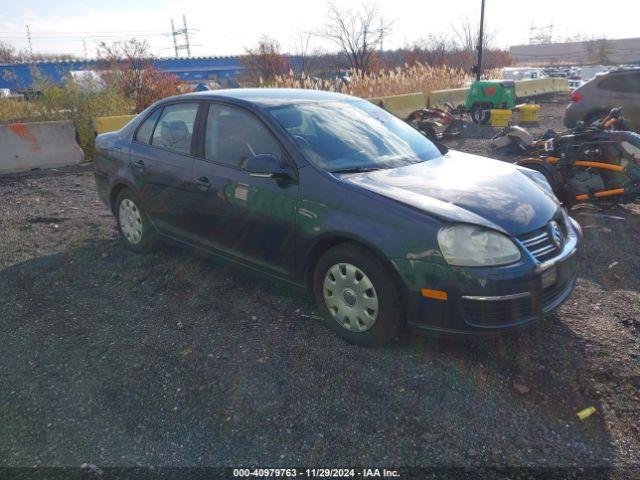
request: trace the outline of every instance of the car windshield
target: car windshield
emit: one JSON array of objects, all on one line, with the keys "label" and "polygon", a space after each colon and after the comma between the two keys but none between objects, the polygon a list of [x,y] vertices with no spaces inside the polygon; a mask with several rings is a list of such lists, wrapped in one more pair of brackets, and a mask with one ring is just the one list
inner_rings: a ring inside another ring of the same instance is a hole
[{"label": "car windshield", "polygon": [[433,159],[441,155],[437,147],[419,132],[395,116],[365,100],[337,101],[307,102],[270,108],[270,113],[283,128],[287,131],[310,160],[320,168],[334,172],[360,171],[392,168]]}]

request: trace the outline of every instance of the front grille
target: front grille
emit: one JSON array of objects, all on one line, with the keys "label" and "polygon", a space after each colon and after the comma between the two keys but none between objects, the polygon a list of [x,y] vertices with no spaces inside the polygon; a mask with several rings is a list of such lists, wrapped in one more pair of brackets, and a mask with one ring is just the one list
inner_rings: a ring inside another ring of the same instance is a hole
[{"label": "front grille", "polygon": [[528,295],[523,297],[513,299],[497,300],[478,300],[463,298],[462,302],[465,316],[468,323],[476,326],[487,327],[494,327],[518,323],[530,319],[533,315],[531,297]]},{"label": "front grille", "polygon": [[[525,248],[539,261],[543,262],[555,256],[560,252],[561,248],[557,246],[554,242],[550,232],[550,223],[543,227],[532,232],[519,236],[518,238]],[[566,241],[567,231],[567,227],[561,214],[556,216],[553,220],[556,221],[562,233],[564,241]]]}]

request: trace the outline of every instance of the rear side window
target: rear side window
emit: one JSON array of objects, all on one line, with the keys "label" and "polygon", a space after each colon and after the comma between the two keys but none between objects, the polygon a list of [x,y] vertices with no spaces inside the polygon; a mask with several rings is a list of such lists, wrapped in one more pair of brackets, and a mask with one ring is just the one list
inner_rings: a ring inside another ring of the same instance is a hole
[{"label": "rear side window", "polygon": [[152,133],[158,119],[161,113],[162,108],[158,108],[144,121],[137,131],[135,140],[139,142],[149,144],[150,142]]},{"label": "rear side window", "polygon": [[211,104],[208,112],[205,133],[205,159],[236,167],[241,167],[244,161],[249,157],[260,154],[271,154],[282,160],[284,156],[279,144],[264,124],[256,117],[242,109],[220,105]]},{"label": "rear side window", "polygon": [[166,106],[163,110],[153,134],[151,144],[180,154],[191,154],[191,141],[199,103],[185,103]]},{"label": "rear side window", "polygon": [[603,79],[599,84],[599,87],[605,90],[624,93],[640,93],[640,72],[631,74],[613,75]]}]

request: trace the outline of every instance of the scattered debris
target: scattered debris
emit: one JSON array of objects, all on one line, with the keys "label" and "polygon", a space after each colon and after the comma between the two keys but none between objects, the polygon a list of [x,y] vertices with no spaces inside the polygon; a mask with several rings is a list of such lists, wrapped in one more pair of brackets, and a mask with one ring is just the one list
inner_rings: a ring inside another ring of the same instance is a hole
[{"label": "scattered debris", "polygon": [[99,476],[103,475],[103,470],[93,464],[84,463],[81,465],[81,469],[86,470],[88,470],[94,473]]},{"label": "scattered debris", "polygon": [[615,261],[611,263],[608,267],[608,269],[611,269],[620,263],[617,261]]},{"label": "scattered debris", "polygon": [[581,420],[585,420],[586,419],[595,413],[596,411],[595,407],[589,407],[587,408],[582,410],[577,413],[577,415]]},{"label": "scattered debris", "polygon": [[516,382],[514,382],[513,385],[514,390],[521,395],[523,395],[527,394],[530,390],[527,386]]}]

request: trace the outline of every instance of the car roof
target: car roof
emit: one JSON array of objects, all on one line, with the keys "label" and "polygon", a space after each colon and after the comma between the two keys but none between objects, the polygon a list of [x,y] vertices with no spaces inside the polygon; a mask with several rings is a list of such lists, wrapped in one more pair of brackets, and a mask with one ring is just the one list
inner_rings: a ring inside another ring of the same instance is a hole
[{"label": "car roof", "polygon": [[343,94],[332,92],[316,90],[287,88],[240,88],[236,89],[227,89],[196,92],[171,97],[164,100],[173,101],[182,99],[195,100],[193,99],[211,100],[220,99],[233,101],[239,103],[247,103],[263,107],[274,106],[307,102],[350,101],[356,100],[359,98]]},{"label": "car roof", "polygon": [[634,72],[636,73],[640,72],[640,67],[617,67],[612,69],[605,72],[602,72],[602,75],[616,75],[630,73]]}]

